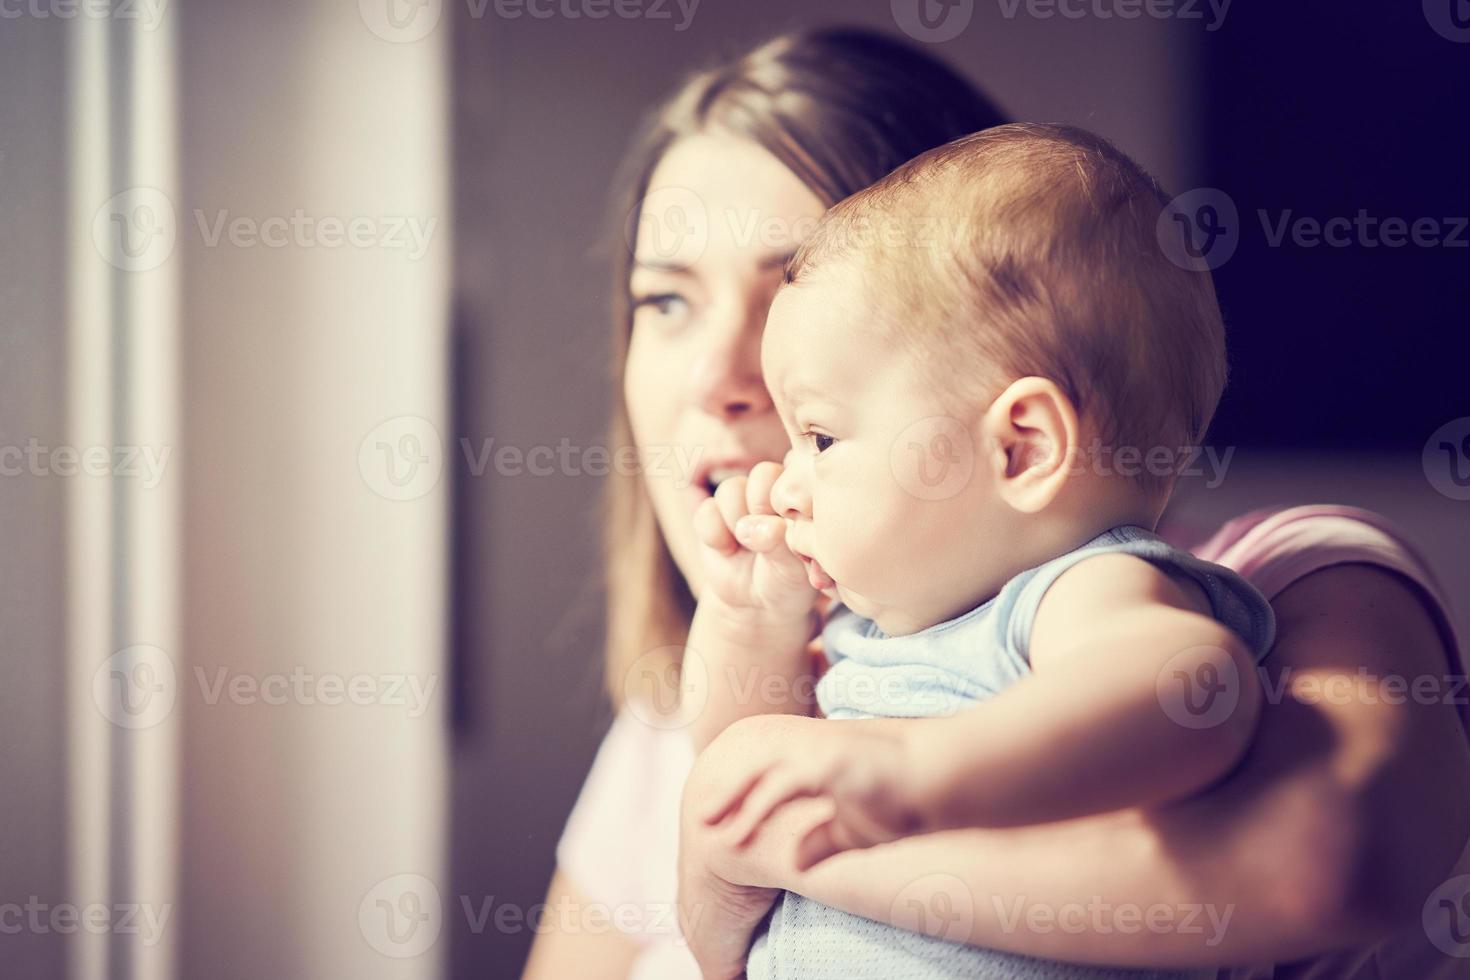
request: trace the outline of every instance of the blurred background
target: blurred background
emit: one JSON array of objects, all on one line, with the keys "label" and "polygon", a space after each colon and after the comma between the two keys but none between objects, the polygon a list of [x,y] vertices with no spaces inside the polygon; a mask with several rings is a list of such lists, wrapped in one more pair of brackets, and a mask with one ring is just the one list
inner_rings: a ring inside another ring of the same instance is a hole
[{"label": "blurred background", "polygon": [[611,713],[602,700],[596,475],[493,463],[495,450],[606,444],[609,179],[640,116],[691,70],[789,28],[856,22],[933,47],[1017,119],[1073,122],[1108,136],[1215,220],[1225,246],[1215,274],[1231,337],[1233,378],[1210,439],[1229,469],[1185,482],[1166,519],[1198,531],[1266,503],[1338,502],[1368,506],[1398,522],[1443,578],[1465,629],[1470,580],[1470,7],[1462,0],[1386,4],[955,0],[938,27],[914,29],[917,0],[647,0],[610,6],[592,0],[24,1],[0,8],[0,637],[0,970],[6,977],[514,977],[533,938],[523,915],[543,897],[557,837]]}]

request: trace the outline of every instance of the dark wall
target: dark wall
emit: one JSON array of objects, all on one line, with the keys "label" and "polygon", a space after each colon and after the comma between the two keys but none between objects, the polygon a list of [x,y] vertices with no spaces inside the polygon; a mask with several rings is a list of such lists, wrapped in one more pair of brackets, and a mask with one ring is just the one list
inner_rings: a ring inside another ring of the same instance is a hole
[{"label": "dark wall", "polygon": [[[1226,28],[1209,37],[1203,48],[1206,81],[1204,167],[1207,183],[1228,193],[1239,210],[1240,234],[1236,252],[1215,274],[1229,326],[1235,373],[1213,430],[1213,440],[1223,444],[1416,450],[1442,424],[1470,413],[1470,43],[1454,43],[1434,31],[1419,2],[1351,6],[1311,3],[1233,5]],[[1345,247],[1300,244],[1289,230],[1278,247],[1271,242],[1283,220],[1342,218],[1355,222]],[[1379,245],[1384,227],[1357,221],[1361,210],[1370,219],[1431,219],[1444,245]],[[1457,0],[1429,0],[1448,17]]]}]

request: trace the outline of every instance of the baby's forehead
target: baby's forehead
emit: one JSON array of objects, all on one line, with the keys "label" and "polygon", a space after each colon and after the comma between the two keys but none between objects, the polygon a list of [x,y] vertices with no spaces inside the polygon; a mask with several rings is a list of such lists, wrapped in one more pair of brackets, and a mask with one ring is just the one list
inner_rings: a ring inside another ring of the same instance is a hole
[{"label": "baby's forehead", "polygon": [[798,351],[799,341],[799,323],[802,317],[802,312],[793,295],[793,288],[784,285],[773,298],[762,333],[760,345],[760,361],[762,374],[768,388],[774,397],[781,398],[781,383]]},{"label": "baby's forehead", "polygon": [[[853,302],[854,292],[832,277],[824,274],[782,285],[777,291],[771,303],[762,337],[762,361],[772,360],[778,369],[782,360],[800,348],[803,343],[810,343],[821,337],[829,342],[834,338],[824,337],[839,325],[854,324],[860,306]],[[848,340],[855,343],[857,338],[853,337]]]}]

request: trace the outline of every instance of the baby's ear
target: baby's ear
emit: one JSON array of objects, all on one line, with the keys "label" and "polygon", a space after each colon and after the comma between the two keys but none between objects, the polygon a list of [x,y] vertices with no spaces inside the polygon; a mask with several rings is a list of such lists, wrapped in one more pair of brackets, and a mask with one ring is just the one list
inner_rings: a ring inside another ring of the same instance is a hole
[{"label": "baby's ear", "polygon": [[1025,377],[1012,382],[992,403],[982,417],[981,445],[991,448],[987,459],[999,494],[1014,509],[1023,513],[1038,513],[1051,503],[1062,490],[1079,447],[1080,431],[1078,416],[1072,401],[1053,381],[1038,377]]}]

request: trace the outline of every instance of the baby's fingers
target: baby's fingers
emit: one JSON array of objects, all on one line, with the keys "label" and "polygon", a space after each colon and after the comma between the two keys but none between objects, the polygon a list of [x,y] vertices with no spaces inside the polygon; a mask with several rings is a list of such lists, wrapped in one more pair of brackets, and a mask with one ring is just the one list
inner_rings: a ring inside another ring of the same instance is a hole
[{"label": "baby's fingers", "polygon": [[747,514],[737,522],[734,529],[737,540],[747,548],[755,552],[768,554],[779,559],[790,552],[784,546],[785,524],[784,519],[767,515]]},{"label": "baby's fingers", "polygon": [[772,490],[783,471],[781,464],[771,461],[761,461],[751,470],[748,477],[746,488],[747,509],[752,514],[774,515],[777,513],[771,501]]},{"label": "baby's fingers", "polygon": [[739,550],[740,545],[727,525],[714,499],[708,498],[701,502],[694,516],[693,522],[696,535],[703,544],[723,555],[729,555]]},{"label": "baby's fingers", "polygon": [[716,487],[713,499],[728,531],[732,534],[738,522],[747,513],[746,500],[746,477],[737,477],[726,478]]}]

